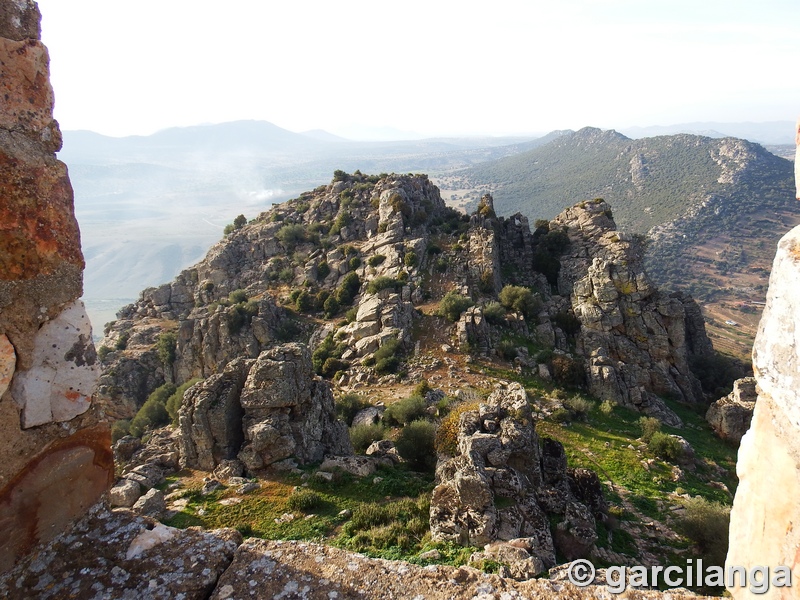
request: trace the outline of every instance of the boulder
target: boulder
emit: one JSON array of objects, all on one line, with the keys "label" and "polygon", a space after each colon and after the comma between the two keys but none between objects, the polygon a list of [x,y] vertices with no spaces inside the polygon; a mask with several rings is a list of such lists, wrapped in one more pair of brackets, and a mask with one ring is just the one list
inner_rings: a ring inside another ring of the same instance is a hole
[{"label": "boulder", "polygon": [[109,492],[109,502],[112,507],[122,507],[131,508],[142,495],[141,485],[137,482],[129,479],[123,479],[113,486]]},{"label": "boulder", "polygon": [[163,494],[160,490],[152,489],[140,497],[132,506],[132,510],[140,515],[147,516],[157,519],[161,519],[166,511],[166,502]]},{"label": "boulder", "polygon": [[706,419],[719,437],[738,444],[749,428],[757,398],[755,378],[749,377],[734,381],[734,390],[728,395],[711,404],[706,414]]}]

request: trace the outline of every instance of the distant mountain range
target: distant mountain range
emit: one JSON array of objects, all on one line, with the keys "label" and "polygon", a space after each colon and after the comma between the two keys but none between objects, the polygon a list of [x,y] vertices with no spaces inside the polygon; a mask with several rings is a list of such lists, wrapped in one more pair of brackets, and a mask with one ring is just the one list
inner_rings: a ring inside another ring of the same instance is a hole
[{"label": "distant mountain range", "polygon": [[766,145],[794,145],[794,121],[773,121],[758,123],[749,122],[739,123],[711,122],[697,122],[665,126],[657,126],[622,128],[620,131],[627,136],[633,138],[651,137],[663,135],[671,135],[685,133],[715,138],[730,137],[735,137]]}]

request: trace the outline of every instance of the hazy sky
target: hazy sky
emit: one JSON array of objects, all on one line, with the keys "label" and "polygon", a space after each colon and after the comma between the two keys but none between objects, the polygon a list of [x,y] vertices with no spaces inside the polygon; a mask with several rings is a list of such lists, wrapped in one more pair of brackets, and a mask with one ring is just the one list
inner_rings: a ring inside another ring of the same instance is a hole
[{"label": "hazy sky", "polygon": [[266,120],[295,132],[319,128],[350,136],[360,127],[387,127],[429,135],[530,133],[592,125],[608,129],[700,121],[751,121],[794,120],[800,111],[800,0],[499,0],[404,0],[400,2],[345,0],[231,0],[38,0],[43,16],[43,40],[50,50],[57,116],[63,129],[88,129],[111,135],[146,134],[168,127],[246,119]]}]

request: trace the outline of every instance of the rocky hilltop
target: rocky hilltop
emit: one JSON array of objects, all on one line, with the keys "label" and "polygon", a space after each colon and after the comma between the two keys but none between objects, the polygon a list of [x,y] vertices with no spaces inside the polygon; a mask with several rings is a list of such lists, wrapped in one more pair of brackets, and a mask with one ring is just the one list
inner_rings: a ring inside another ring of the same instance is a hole
[{"label": "rocky hilltop", "polygon": [[[302,338],[314,351],[316,373],[332,379],[337,389],[356,389],[410,368],[423,337],[419,325],[426,322],[424,309],[444,300],[463,304],[460,311],[437,323],[447,343],[476,354],[497,355],[512,333],[518,347],[528,352],[517,363],[563,382],[585,385],[599,397],[655,415],[671,425],[679,422],[658,397],[668,396],[692,403],[702,399],[701,387],[687,365],[689,356],[711,352],[697,307],[689,297],[659,292],[644,272],[640,241],[617,231],[608,205],[600,200],[580,203],[532,231],[525,216],[496,217],[490,195],[470,218],[447,208],[426,176],[367,176],[339,174],[332,183],[278,206],[227,235],[198,265],[181,273],[172,283],[143,291],[139,301],[119,311],[119,319],[108,326],[101,350],[104,366],[100,390],[118,416],[131,416],[157,386],[217,375],[235,358],[254,359],[278,342]],[[527,305],[497,306],[505,287],[528,288]],[[376,357],[376,351],[391,344],[392,357]]]}]

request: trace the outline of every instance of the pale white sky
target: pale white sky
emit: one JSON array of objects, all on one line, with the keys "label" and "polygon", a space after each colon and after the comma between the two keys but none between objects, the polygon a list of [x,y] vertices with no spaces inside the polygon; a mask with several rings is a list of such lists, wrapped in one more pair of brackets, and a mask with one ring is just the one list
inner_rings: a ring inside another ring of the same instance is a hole
[{"label": "pale white sky", "polygon": [[753,121],[794,120],[800,111],[800,2],[793,0],[405,0],[401,2],[333,0],[37,0],[43,15],[43,40],[50,50],[57,119],[65,130],[88,129],[109,135],[149,134],[162,128],[245,119],[265,120],[295,132],[318,128],[346,135],[358,127],[388,127],[427,135],[520,134],[587,126],[614,128],[706,121]]}]

